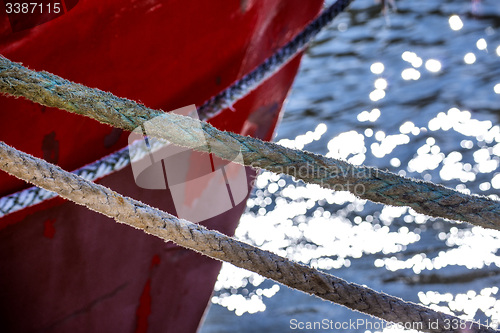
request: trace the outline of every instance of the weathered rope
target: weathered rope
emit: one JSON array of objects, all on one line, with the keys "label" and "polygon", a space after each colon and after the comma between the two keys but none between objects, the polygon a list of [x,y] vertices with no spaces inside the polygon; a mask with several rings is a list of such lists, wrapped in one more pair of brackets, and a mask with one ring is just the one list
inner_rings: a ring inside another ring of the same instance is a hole
[{"label": "weathered rope", "polygon": [[492,200],[484,196],[468,195],[434,183],[404,178],[392,173],[365,166],[355,166],[343,161],[318,155],[305,151],[291,149],[272,143],[219,130],[209,124],[187,117],[150,109],[127,99],[117,97],[108,92],[79,85],[46,72],[35,72],[0,56],[0,91],[16,96],[22,96],[34,102],[90,117],[100,122],[131,131],[147,122],[148,134],[182,146],[213,153],[226,160],[232,160],[241,152],[244,164],[278,173],[284,173],[309,183],[332,189],[347,190],[363,199],[396,206],[409,206],[417,212],[431,216],[467,222],[480,226],[500,230],[500,202]]},{"label": "weathered rope", "polygon": [[349,5],[352,0],[338,0],[326,9],[301,32],[277,52],[252,71],[220,93],[207,101],[198,108],[199,114],[201,119],[208,119],[226,108],[230,107],[237,101],[248,94],[280,69],[308,45],[308,43],[340,13]]},{"label": "weathered rope", "polygon": [[[279,70],[297,54],[305,48],[310,41],[336,17],[339,13],[345,9],[352,0],[340,0],[333,4],[314,20],[297,36],[255,69],[217,95],[211,98],[198,108],[198,115],[201,120],[207,120],[224,109],[231,106],[237,101],[251,92],[260,84]],[[0,198],[0,218],[6,215],[34,205],[54,197],[54,193],[36,187],[32,187]],[[130,164],[127,147],[79,169],[73,172],[89,180],[94,181],[111,173],[119,170]]]},{"label": "weathered rope", "polygon": [[165,240],[171,240],[179,245],[196,251],[212,258],[228,262],[236,266],[247,269],[288,286],[367,314],[395,323],[421,323],[421,330],[431,332],[463,332],[461,325],[455,329],[446,329],[454,322],[464,323],[471,332],[498,332],[493,329],[476,323],[462,321],[456,317],[437,312],[431,309],[361,286],[299,264],[277,255],[231,238],[215,231],[211,231],[200,225],[183,220],[130,198],[121,195],[101,185],[95,184],[45,161],[19,151],[0,141],[0,169],[28,182],[54,192],[67,199],[128,225]]},{"label": "weathered rope", "polygon": [[[130,145],[100,159],[90,164],[84,166],[72,172],[88,181],[94,181],[125,168],[128,165],[133,161],[141,159],[147,152],[140,149],[144,146],[139,140]],[[57,196],[54,192],[45,190],[45,189],[34,186],[29,188],[10,194],[0,198],[0,218],[7,215],[42,202]],[[130,157],[131,152],[136,155]]]}]

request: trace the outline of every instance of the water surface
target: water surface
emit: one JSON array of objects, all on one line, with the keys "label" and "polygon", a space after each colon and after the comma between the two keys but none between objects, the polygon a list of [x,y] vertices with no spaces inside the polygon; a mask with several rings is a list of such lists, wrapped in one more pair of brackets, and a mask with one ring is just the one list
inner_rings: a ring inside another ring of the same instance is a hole
[{"label": "water surface", "polygon": [[[469,1],[401,0],[396,2],[397,10],[383,13],[373,0],[355,0],[347,13],[342,14],[329,29],[320,35],[304,57],[299,74],[292,89],[276,139],[281,144],[391,171],[405,176],[432,181],[463,191],[498,198],[500,186],[500,129],[498,118],[500,114],[500,3],[496,0]],[[291,177],[262,172],[236,233],[238,239],[323,270],[341,278],[458,316],[497,326],[500,322],[500,232],[423,216],[407,208],[385,206],[361,200],[346,192],[335,192],[294,181]],[[297,332],[301,323],[327,320],[331,324],[360,320],[357,325],[324,331],[369,332],[391,331],[395,327],[385,327],[381,321],[288,288],[244,270],[224,263],[215,290],[211,307],[201,332]]]}]

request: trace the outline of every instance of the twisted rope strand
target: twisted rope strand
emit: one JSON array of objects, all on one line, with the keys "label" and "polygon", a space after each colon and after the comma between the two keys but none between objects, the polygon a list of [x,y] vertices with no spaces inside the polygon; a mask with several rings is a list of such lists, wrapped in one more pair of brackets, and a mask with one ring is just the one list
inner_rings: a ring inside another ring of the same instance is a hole
[{"label": "twisted rope strand", "polygon": [[[198,114],[201,120],[206,120],[217,114],[225,108],[229,107],[252,91],[260,84],[275,73],[306,47],[308,43],[342,11],[347,7],[351,0],[339,0],[324,11],[293,39],[254,70],[203,104],[198,110]],[[54,197],[53,193],[36,187],[32,187],[0,198],[0,217],[34,205]],[[128,147],[127,147],[81,168],[73,172],[79,175],[85,175],[85,179],[94,181],[111,173],[120,170],[131,162],[128,156]]]},{"label": "twisted rope strand", "polygon": [[[95,181],[112,173],[120,170],[124,168],[132,162],[140,159],[146,155],[150,151],[142,151],[143,145],[139,140],[130,145],[100,159],[90,164],[84,166],[72,172],[88,181]],[[50,199],[56,196],[56,193],[34,186],[29,188],[10,194],[0,198],[0,218],[7,215]],[[159,147],[156,146],[152,149],[154,150]],[[153,141],[156,143],[159,141]]]},{"label": "twisted rope strand", "polygon": [[207,119],[217,114],[224,109],[230,107],[237,101],[248,94],[260,85],[264,81],[270,77],[280,69],[308,45],[308,43],[340,13],[349,5],[352,0],[338,0],[326,9],[301,32],[283,47],[252,71],[220,93],[207,101],[198,108],[199,114],[201,119]]},{"label": "twisted rope strand", "polygon": [[[179,245],[196,251],[212,258],[228,262],[236,266],[247,269],[288,286],[364,313],[395,323],[420,323],[419,329],[429,332],[464,332],[460,327],[454,328],[450,323],[457,322],[464,323],[458,318],[361,286],[299,264],[269,252],[239,241],[215,231],[211,231],[200,225],[183,220],[130,198],[121,195],[105,187],[86,180],[74,174],[69,173],[54,165],[17,150],[0,141],[0,169],[42,188],[52,191],[69,200],[112,218],[118,222],[123,223],[158,237],[166,241],[171,240]],[[499,332],[490,327],[471,322],[465,322],[469,332]]]},{"label": "twisted rope strand", "polygon": [[16,96],[22,96],[34,102],[90,117],[100,122],[131,131],[147,122],[148,134],[156,137],[165,139],[173,143],[200,151],[210,152],[226,160],[232,160],[241,152],[244,164],[278,173],[285,173],[308,183],[317,184],[325,188],[347,190],[363,199],[395,206],[409,206],[417,212],[431,216],[472,223],[479,226],[500,230],[500,202],[492,200],[484,196],[468,195],[434,183],[405,178],[392,173],[365,166],[355,166],[343,161],[314,154],[309,152],[286,148],[277,144],[218,130],[209,124],[187,117],[151,109],[127,99],[116,97],[110,93],[80,85],[46,72],[35,72],[0,56],[0,91]]}]

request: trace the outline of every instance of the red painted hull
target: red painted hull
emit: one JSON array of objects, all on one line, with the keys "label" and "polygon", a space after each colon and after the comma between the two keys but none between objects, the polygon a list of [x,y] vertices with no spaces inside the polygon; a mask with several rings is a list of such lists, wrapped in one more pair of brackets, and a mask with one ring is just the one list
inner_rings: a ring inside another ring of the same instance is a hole
[{"label": "red painted hull", "polygon": [[[150,107],[168,111],[191,104],[199,105],[251,70],[294,36],[319,12],[322,1],[278,0],[204,1],[66,0],[58,17],[8,15],[2,10],[0,14],[0,53],[33,69],[45,70],[86,85],[109,91],[117,95],[140,101]],[[220,267],[220,263],[128,227],[69,202],[57,198],[0,218],[0,332],[195,332],[211,294]],[[0,139],[19,149],[57,164],[68,171],[76,169],[126,146],[128,134],[93,121],[58,110],[44,107],[19,99],[0,97]],[[235,111],[226,110],[209,121],[218,128],[270,140],[284,100],[296,73],[300,60],[298,56],[252,93],[234,105]],[[145,190],[135,185],[130,166],[98,181],[119,192],[164,210],[174,211],[169,190]],[[245,205],[243,201],[227,212],[201,222],[208,227],[232,235]],[[4,173],[0,173],[0,197],[30,186]],[[255,174],[248,170],[248,184]]]}]

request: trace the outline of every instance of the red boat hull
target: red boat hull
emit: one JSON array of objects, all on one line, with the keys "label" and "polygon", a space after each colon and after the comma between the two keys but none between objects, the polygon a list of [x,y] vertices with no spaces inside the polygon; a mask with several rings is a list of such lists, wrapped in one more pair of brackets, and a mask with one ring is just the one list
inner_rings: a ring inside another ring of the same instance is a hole
[{"label": "red boat hull", "polygon": [[[65,0],[61,13],[56,16],[22,17],[0,13],[0,54],[34,69],[48,71],[77,82],[141,102],[150,107],[168,111],[191,104],[199,105],[250,71],[293,37],[319,12],[322,1],[277,0],[259,1],[203,1]],[[195,332],[209,300],[221,263],[115,222],[108,218],[59,198],[55,198],[0,218],[0,332]],[[71,171],[126,146],[128,134],[88,119],[19,99],[0,97],[0,140]],[[300,60],[298,56],[281,70],[234,106],[234,110],[226,110],[209,121],[218,128],[270,140],[284,100],[296,73]],[[118,192],[174,213],[170,190],[148,190],[137,187],[130,166],[98,181]],[[245,205],[243,201],[227,212],[200,223],[232,236]],[[0,172],[0,197],[30,186]],[[248,185],[255,172],[247,169]]]}]

